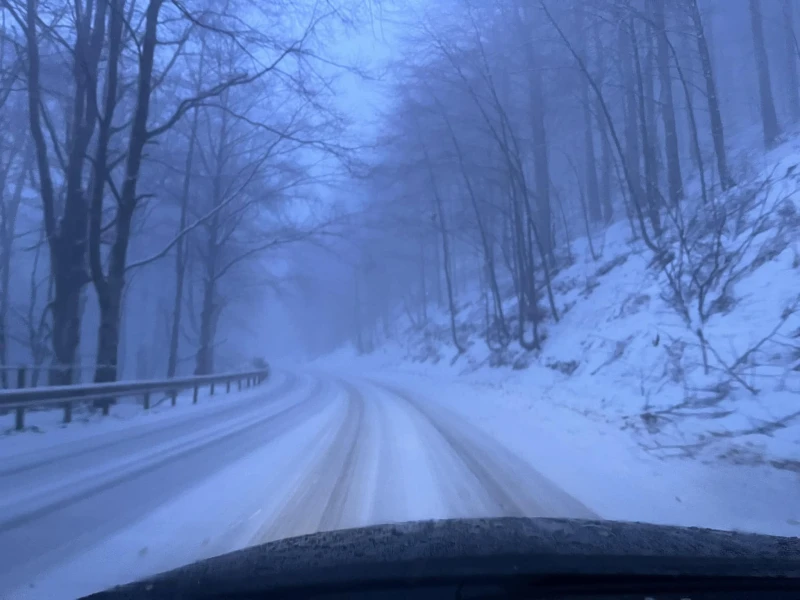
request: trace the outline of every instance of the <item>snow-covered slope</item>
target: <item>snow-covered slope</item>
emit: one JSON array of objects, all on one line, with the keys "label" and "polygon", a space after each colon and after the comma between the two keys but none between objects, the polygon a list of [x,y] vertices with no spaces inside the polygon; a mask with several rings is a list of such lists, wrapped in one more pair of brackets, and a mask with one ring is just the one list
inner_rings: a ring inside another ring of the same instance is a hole
[{"label": "snow-covered slope", "polygon": [[[394,339],[385,342],[369,355],[356,357],[349,347],[322,362],[441,373],[471,381],[530,390],[534,402],[555,403],[630,432],[642,448],[661,457],[679,456],[754,465],[765,464],[800,474],[800,301],[800,139],[795,138],[769,153],[755,158],[749,153],[747,175],[741,174],[736,188],[702,206],[698,184],[691,185],[679,219],[669,224],[659,259],[641,240],[632,242],[628,222],[620,222],[593,236],[594,260],[585,237],[560,250],[561,267],[552,284],[559,320],[554,320],[544,293],[539,305],[548,312],[543,327],[546,337],[539,352],[524,352],[515,341],[505,351],[490,351],[481,337],[486,309],[479,293],[458,297],[458,332],[469,350],[457,358],[444,309],[430,319],[427,327],[412,327],[406,318],[399,319]],[[514,302],[506,302],[507,314],[515,314]]]}]

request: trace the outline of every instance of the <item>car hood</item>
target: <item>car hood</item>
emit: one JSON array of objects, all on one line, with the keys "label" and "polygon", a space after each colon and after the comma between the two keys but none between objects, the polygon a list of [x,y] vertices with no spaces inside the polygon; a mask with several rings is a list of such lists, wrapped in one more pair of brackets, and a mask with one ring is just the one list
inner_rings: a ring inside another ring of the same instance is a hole
[{"label": "car hood", "polygon": [[359,581],[419,580],[432,577],[497,576],[525,573],[545,575],[588,574],[601,575],[766,576],[800,577],[800,539],[706,529],[623,522],[540,518],[497,518],[444,520],[391,524],[313,534],[271,542],[199,562],[88,597],[94,599],[158,597],[202,597],[222,593],[231,594],[269,591],[297,586],[328,586]]}]

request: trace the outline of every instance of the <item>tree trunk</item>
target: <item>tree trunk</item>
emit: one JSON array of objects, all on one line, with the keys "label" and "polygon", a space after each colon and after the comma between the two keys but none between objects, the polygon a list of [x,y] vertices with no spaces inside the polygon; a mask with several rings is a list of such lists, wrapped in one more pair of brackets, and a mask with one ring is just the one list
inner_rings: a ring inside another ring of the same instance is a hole
[{"label": "tree trunk", "polygon": [[[603,211],[603,219],[606,224],[610,224],[613,220],[612,186],[611,185],[613,172],[613,154],[606,121],[603,115],[603,101],[599,94],[595,97],[595,108],[602,150],[600,190],[600,195]],[[595,49],[596,51],[598,68],[601,74],[598,85],[602,87],[602,80],[605,76],[606,63],[605,58],[604,45],[600,31],[600,23],[596,22],[594,28]]]},{"label": "tree trunk", "polygon": [[[649,21],[644,26],[643,54],[642,61],[644,98],[646,110],[646,120],[647,134],[652,160],[651,168],[657,182],[661,171],[661,158],[657,123],[658,119],[655,96],[655,79],[657,75],[656,52],[653,39],[657,35]],[[646,10],[648,14],[652,14],[652,6],[653,0],[646,0]]]},{"label": "tree trunk", "polygon": [[[518,340],[521,347],[529,351],[540,348],[540,342],[536,306],[534,258],[533,253],[528,249],[530,236],[525,233],[531,229],[527,225],[531,218],[529,205],[522,202],[511,192],[513,228],[512,242],[518,303],[518,319],[519,323]],[[533,342],[527,341],[525,335],[525,325],[531,316],[533,328]]]},{"label": "tree trunk", "polygon": [[[48,346],[45,340],[46,317],[49,311],[45,308],[40,315],[35,314],[38,303],[40,282],[38,280],[39,269],[38,268],[41,257],[42,250],[46,243],[44,230],[41,229],[38,242],[33,254],[29,280],[29,299],[25,317],[27,328],[27,340],[31,353],[34,369],[31,375],[31,384],[34,388],[38,384],[40,367],[43,363],[48,353]],[[52,270],[48,273],[46,301],[44,305],[49,306],[53,300],[53,292],[54,288]]]},{"label": "tree trunk", "polygon": [[760,0],[749,0],[750,17],[758,78],[759,94],[765,147],[770,148],[774,146],[781,132],[778,123],[771,86],[771,80],[767,55],[764,40]]},{"label": "tree trunk", "polygon": [[432,274],[436,302],[436,306],[441,308],[445,306],[444,295],[442,289],[442,276],[441,269],[442,261],[440,255],[440,247],[437,240],[433,245],[434,255]]},{"label": "tree trunk", "polygon": [[446,110],[437,97],[436,102],[445,123],[459,162],[460,171],[473,209],[483,250],[483,255],[487,278],[494,301],[495,315],[499,322],[500,333],[503,335],[501,344],[506,345],[509,336],[500,293],[495,271],[492,247],[488,230],[478,204],[476,193],[468,173],[468,168],[464,158],[464,154]]},{"label": "tree trunk", "polygon": [[427,277],[426,268],[426,258],[424,238],[420,238],[420,270],[421,292],[421,311],[422,323],[426,328],[428,324],[428,315],[427,311],[428,303]]},{"label": "tree trunk", "polygon": [[[101,324],[98,333],[98,363],[95,373],[95,382],[116,381],[118,356],[120,311],[127,267],[127,254],[130,241],[132,224],[138,202],[137,189],[144,148],[149,138],[147,125],[152,88],[152,76],[157,39],[158,19],[163,0],[150,0],[146,8],[145,25],[138,62],[138,74],[136,90],[136,102],[128,141],[124,175],[117,208],[113,240],[109,256],[108,274],[104,279],[97,263],[99,235],[93,236],[93,250],[90,256],[94,280],[100,302]],[[107,98],[104,119],[110,125],[110,119],[116,100],[112,92],[117,83],[117,55],[122,34],[124,0],[115,0],[109,14],[109,51],[110,55],[106,85]],[[98,178],[92,183],[102,189],[103,181]],[[106,165],[98,161],[95,168],[105,169]],[[93,205],[102,201],[102,195]],[[99,155],[105,151],[99,147]]]},{"label": "tree trunk", "polygon": [[100,323],[98,331],[96,363],[94,379],[95,383],[113,382],[117,380],[118,353],[120,334],[122,295],[124,287],[124,279],[115,278],[109,278],[102,291],[97,294],[100,311]]},{"label": "tree trunk", "polygon": [[[205,226],[207,237],[205,241],[203,293],[195,371],[196,375],[212,374],[214,366],[214,351],[216,332],[216,325],[220,312],[219,308],[216,304],[217,286],[220,275],[220,238],[222,234],[221,216],[218,210]],[[214,154],[214,170],[212,175],[211,190],[212,208],[217,209],[223,201],[223,177],[229,150],[228,142],[229,136],[229,114],[226,110],[220,117],[219,131],[215,137],[217,144]],[[228,95],[224,94],[222,98],[222,106],[227,109]]]},{"label": "tree trunk", "polygon": [[700,149],[698,127],[696,122],[692,94],[691,92],[692,88],[682,67],[677,51],[674,46],[670,41],[668,37],[663,37],[672,55],[680,84],[683,89],[687,115],[690,145],[690,151],[694,158],[698,171],[701,187],[701,196],[704,205],[708,203],[708,192],[706,182],[705,168]]},{"label": "tree trunk", "polygon": [[636,99],[636,90],[632,57],[633,48],[629,28],[621,25],[620,30],[620,48],[624,98],[624,108],[625,162],[630,181],[632,200],[635,204],[640,206],[643,198],[643,192],[640,167],[641,157],[637,124],[637,115],[638,111]]},{"label": "tree trunk", "polygon": [[442,260],[444,272],[450,321],[451,337],[459,355],[464,353],[465,349],[459,342],[457,333],[456,310],[453,282],[451,272],[451,252],[447,232],[444,208],[437,183],[431,159],[421,133],[420,123],[415,122],[419,141],[421,146],[434,200],[435,216],[434,220],[441,237]]},{"label": "tree trunk", "polygon": [[[22,152],[23,157],[10,199],[0,199],[0,255],[2,259],[0,266],[0,366],[6,366],[8,358],[8,336],[6,326],[9,308],[10,280],[17,217],[20,204],[26,176],[32,164],[33,158],[30,146],[25,142]],[[7,189],[7,176],[13,163],[16,152],[12,152],[7,167],[0,176],[0,191]],[[0,369],[0,387],[5,388],[9,383],[5,369]]]},{"label": "tree trunk", "polygon": [[661,91],[661,111],[665,135],[665,146],[667,169],[668,190],[670,202],[673,206],[677,205],[684,195],[679,153],[679,148],[675,115],[672,82],[669,63],[669,50],[663,0],[657,0],[653,3],[654,11],[654,18],[658,40],[657,46],[659,75]]},{"label": "tree trunk", "polygon": [[[612,139],[621,164],[625,183],[630,194],[639,224],[642,229],[642,238],[646,245],[655,252],[659,250],[650,237],[646,229],[643,212],[641,207],[632,175],[628,167],[625,154],[610,111],[607,103],[600,88],[588,70],[585,63],[575,49],[544,3],[542,3],[541,8],[548,20],[553,26],[575,60],[597,96]],[[619,38],[623,41],[624,37]]]},{"label": "tree trunk", "polygon": [[212,374],[214,370],[214,342],[216,330],[217,313],[218,313],[214,300],[216,293],[216,282],[212,279],[207,278],[204,283],[202,306],[200,318],[200,328],[196,361],[195,375],[205,375]]},{"label": "tree trunk", "polygon": [[[19,203],[13,200],[9,202],[0,197],[0,262],[0,302],[0,390],[9,387],[9,383],[5,367],[7,363],[7,341],[6,322],[9,304],[9,289],[11,266],[11,258],[13,251],[13,238],[15,234],[16,215]],[[6,190],[7,176],[13,161],[9,160],[8,167],[0,171],[0,190]]]},{"label": "tree trunk", "polygon": [[718,97],[708,45],[706,38],[697,0],[690,0],[691,17],[695,28],[695,33],[703,76],[705,81],[706,93],[711,124],[711,131],[718,167],[720,184],[724,192],[734,186],[734,182],[729,172],[728,168],[724,137],[724,133]]},{"label": "tree trunk", "polygon": [[[177,369],[184,286],[186,271],[187,240],[178,241],[176,248],[175,265],[175,287],[172,312],[167,373],[168,378],[174,377]],[[179,223],[179,233],[186,227],[189,204],[189,197],[194,153],[199,117],[199,110],[195,107],[190,134],[189,145],[185,165],[185,170],[181,196],[181,209]]]},{"label": "tree trunk", "polygon": [[54,294],[52,308],[53,331],[52,338],[53,350],[56,364],[50,372],[49,385],[69,385],[73,383],[75,362],[80,341],[80,296],[85,283],[85,279],[79,286],[73,283],[72,273],[80,272],[80,276],[85,276],[82,269],[65,267],[57,268],[54,277]]},{"label": "tree trunk", "polygon": [[[208,227],[209,235],[206,245],[206,252],[204,265],[205,271],[203,278],[203,293],[200,318],[198,342],[198,348],[196,354],[195,375],[207,375],[213,373],[214,365],[214,352],[216,329],[219,311],[216,305],[218,259],[219,243],[218,245],[219,219],[218,214],[215,214]],[[215,177],[215,198],[218,192],[217,186],[219,177]],[[222,168],[220,163],[217,168]],[[220,136],[223,140],[225,135]]]},{"label": "tree trunk", "polygon": [[52,304],[52,343],[56,365],[50,373],[50,383],[64,385],[72,383],[74,365],[80,342],[80,293],[89,280],[85,270],[85,259],[87,247],[88,211],[84,188],[84,163],[96,123],[96,112],[90,87],[97,84],[97,68],[102,48],[106,2],[100,2],[93,12],[89,6],[75,25],[74,54],[83,57],[82,67],[74,70],[75,85],[69,124],[69,132],[64,175],[64,207],[60,219],[56,213],[56,194],[50,167],[50,151],[43,132],[41,112],[44,101],[41,93],[40,72],[38,0],[26,0],[27,93],[29,126],[36,151],[36,160],[45,231],[50,254],[50,266],[55,290]]},{"label": "tree trunk", "polygon": [[[586,194],[588,198],[589,211],[592,221],[599,223],[602,219],[602,210],[600,202],[600,196],[594,142],[593,122],[588,81],[583,77],[579,75],[580,79],[579,83],[583,108],[584,130],[584,164],[586,188]],[[583,59],[588,65],[586,36],[584,34],[584,11],[585,6],[582,1],[577,8],[577,19],[576,28],[581,37],[580,51]]]},{"label": "tree trunk", "polygon": [[433,191],[434,194],[437,212],[439,219],[439,227],[441,238],[442,257],[446,288],[449,313],[451,334],[454,345],[459,355],[465,352],[458,339],[456,317],[457,310],[455,304],[453,285],[451,270],[451,256],[442,202],[441,198],[435,187]]},{"label": "tree trunk", "polygon": [[531,85],[531,102],[533,137],[534,169],[537,193],[536,204],[536,220],[540,233],[544,254],[543,259],[545,268],[555,265],[554,242],[551,232],[552,222],[550,194],[550,180],[548,150],[544,114],[545,110],[544,105],[543,82],[538,62],[531,57],[532,74],[530,79]]},{"label": "tree trunk", "polygon": [[[688,130],[698,133],[697,127],[692,131],[692,125],[696,120],[696,114],[694,110],[695,98],[695,91],[702,87],[697,81],[695,74],[700,70],[696,68],[695,59],[696,55],[695,46],[691,46],[685,38],[679,38],[680,44],[680,57],[675,53],[674,60],[676,70],[681,71],[680,76],[683,84],[686,107],[684,114],[686,121],[685,125]],[[699,146],[699,138],[696,145],[694,139],[689,139],[688,152],[692,166],[699,171],[703,163],[702,156],[697,150]],[[686,69],[681,69],[681,64],[686,65]]]},{"label": "tree trunk", "polygon": [[797,63],[798,55],[797,42],[794,27],[793,4],[794,0],[783,0],[782,11],[783,14],[786,58],[786,79],[785,88],[790,111],[791,118],[793,122],[800,121],[800,81],[798,77]]},{"label": "tree trunk", "polygon": [[644,81],[638,43],[633,20],[629,23],[634,54],[634,60],[639,100],[640,125],[643,161],[645,170],[645,195],[649,218],[656,238],[660,237],[662,230],[660,216],[661,203],[655,164],[655,158],[650,141],[647,123],[647,115],[646,111]]},{"label": "tree trunk", "polygon": [[356,337],[356,349],[359,355],[363,355],[365,352],[365,344],[363,338],[363,327],[361,321],[361,305],[359,279],[359,269],[356,267],[353,274],[354,290],[354,322]]},{"label": "tree trunk", "polygon": [[[115,0],[109,14],[108,59],[105,104],[98,132],[91,192],[91,201],[89,213],[89,260],[92,278],[97,294],[100,316],[100,324],[98,330],[96,364],[94,381],[98,383],[115,381],[117,377],[118,351],[119,344],[122,296],[125,284],[125,268],[127,247],[133,214],[133,201],[129,189],[131,184],[126,178],[116,215],[115,234],[110,251],[108,276],[104,275],[101,254],[101,236],[103,205],[106,180],[109,176],[107,162],[112,123],[117,101],[118,69],[122,46],[123,24],[123,0]],[[132,174],[129,170],[135,152],[134,141],[137,133],[145,134],[138,114],[132,129],[128,146],[128,163],[126,167],[126,176],[137,177],[138,172]],[[141,109],[140,104],[142,100],[137,98],[137,114]]]}]

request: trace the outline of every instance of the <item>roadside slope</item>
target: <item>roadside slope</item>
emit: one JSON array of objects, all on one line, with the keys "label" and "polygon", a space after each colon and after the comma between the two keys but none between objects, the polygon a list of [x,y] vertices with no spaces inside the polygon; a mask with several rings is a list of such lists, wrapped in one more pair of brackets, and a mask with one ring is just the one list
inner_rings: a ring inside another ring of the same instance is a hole
[{"label": "roadside slope", "polygon": [[[717,208],[694,206],[683,211],[687,223],[664,237],[662,256],[657,257],[639,241],[631,241],[629,224],[620,222],[593,236],[594,259],[585,238],[576,240],[568,251],[562,248],[552,286],[558,318],[554,317],[543,292],[542,349],[527,353],[514,341],[502,350],[490,350],[483,338],[486,308],[478,289],[459,298],[456,324],[467,353],[458,356],[452,345],[448,314],[442,308],[424,327],[412,326],[404,315],[397,318],[395,335],[370,354],[360,356],[349,347],[317,360],[317,364],[436,373],[482,383],[528,387],[544,401],[558,404],[631,432],[642,447],[653,454],[750,465],[766,465],[800,474],[800,408],[795,400],[800,394],[800,197],[800,138],[794,138],[758,160],[750,176],[726,196],[715,200]],[[513,315],[517,309],[509,294],[505,314]]]}]

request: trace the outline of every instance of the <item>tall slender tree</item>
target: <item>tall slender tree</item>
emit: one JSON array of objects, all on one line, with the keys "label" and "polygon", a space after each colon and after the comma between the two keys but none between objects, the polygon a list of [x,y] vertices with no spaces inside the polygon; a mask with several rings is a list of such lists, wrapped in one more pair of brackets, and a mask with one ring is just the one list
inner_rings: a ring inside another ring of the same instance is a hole
[{"label": "tall slender tree", "polygon": [[701,16],[698,0],[687,0],[688,4],[690,17],[693,24],[705,87],[709,115],[711,123],[711,132],[717,163],[719,180],[722,189],[727,190],[734,186],[734,182],[729,170],[723,123],[721,114],[717,89],[708,42],[705,35],[705,30]]},{"label": "tall slender tree", "polygon": [[673,94],[673,80],[670,68],[670,59],[669,42],[666,24],[664,0],[655,0],[652,4],[657,40],[657,57],[661,97],[661,113],[665,135],[664,139],[667,168],[668,191],[670,200],[673,205],[678,203],[683,197],[684,193],[680,162],[679,146]]},{"label": "tall slender tree", "polygon": [[793,0],[783,0],[782,7],[782,13],[784,28],[785,56],[786,74],[784,87],[792,121],[796,122],[800,121],[800,82],[797,65],[800,50],[795,33]]},{"label": "tall slender tree", "polygon": [[764,143],[767,148],[774,146],[781,132],[776,113],[772,91],[770,71],[764,39],[760,0],[749,0],[750,21],[751,25],[758,83]]},{"label": "tall slender tree", "polygon": [[[602,211],[598,178],[597,173],[597,164],[594,137],[594,127],[592,113],[592,106],[588,81],[581,74],[577,73],[578,83],[580,90],[584,124],[584,164],[586,187],[586,194],[588,203],[589,213],[593,221],[598,222],[602,220]],[[576,12],[576,28],[580,36],[581,43],[580,48],[582,58],[588,65],[588,34],[585,30],[585,6],[584,2],[579,2]]]}]

